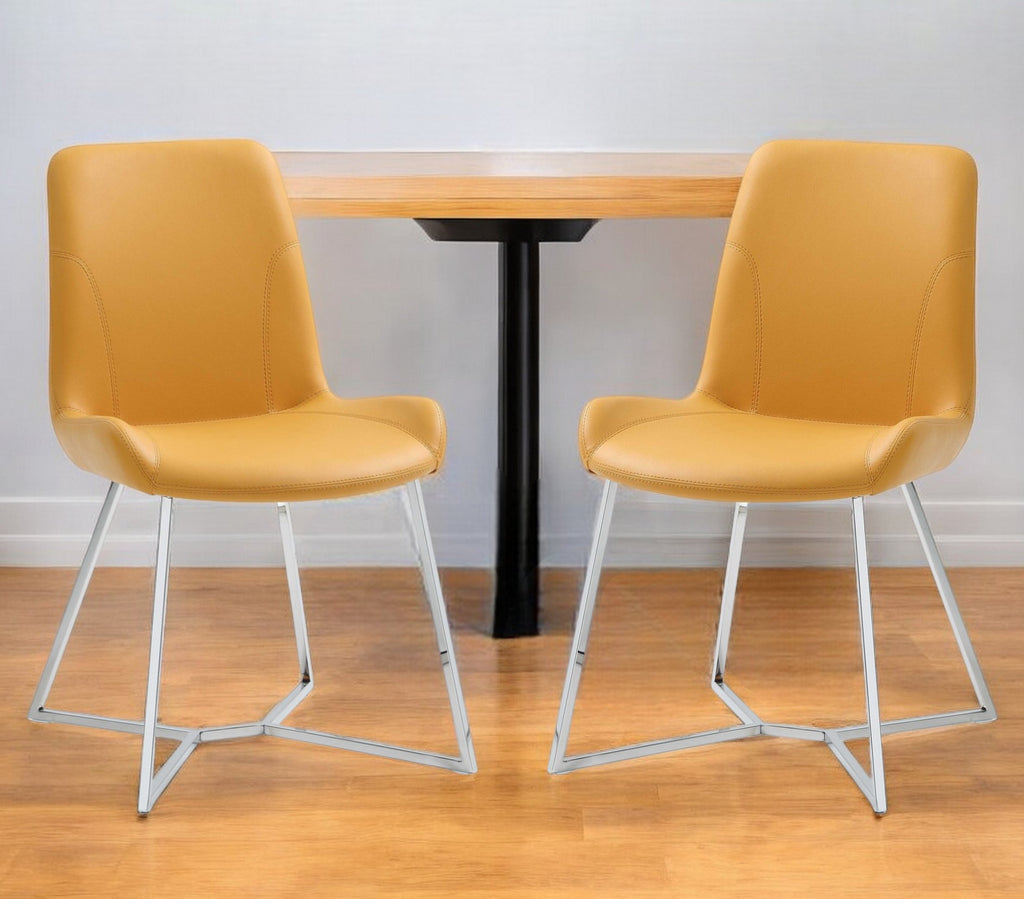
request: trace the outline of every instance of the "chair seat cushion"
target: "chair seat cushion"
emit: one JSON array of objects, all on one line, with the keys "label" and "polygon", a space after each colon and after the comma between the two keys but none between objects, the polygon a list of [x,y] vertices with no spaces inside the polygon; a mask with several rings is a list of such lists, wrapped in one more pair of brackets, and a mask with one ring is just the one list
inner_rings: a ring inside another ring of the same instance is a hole
[{"label": "chair seat cushion", "polygon": [[783,418],[737,410],[700,391],[686,398],[606,397],[591,401],[582,414],[579,433],[581,457],[589,471],[613,481],[642,490],[690,498],[735,502],[823,500],[875,494],[941,469],[955,457],[969,432],[970,417],[965,410],[953,409],[939,415],[908,418],[892,424],[858,424]]},{"label": "chair seat cushion", "polygon": [[439,405],[428,398],[401,396],[343,400],[325,391],[288,410],[249,417],[172,423],[130,424],[119,419],[63,409],[55,421],[58,438],[72,460],[85,469],[149,494],[208,500],[276,502],[335,498],[372,492],[397,486],[438,470],[444,456],[445,424]]}]

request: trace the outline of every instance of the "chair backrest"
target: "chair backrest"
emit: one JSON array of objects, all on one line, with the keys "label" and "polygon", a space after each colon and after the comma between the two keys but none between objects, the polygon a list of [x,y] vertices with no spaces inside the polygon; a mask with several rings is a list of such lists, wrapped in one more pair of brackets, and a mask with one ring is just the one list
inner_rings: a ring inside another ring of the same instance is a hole
[{"label": "chair backrest", "polygon": [[203,420],[254,415],[292,406],[325,387],[304,269],[285,190],[272,153],[258,144],[238,139],[78,146],[59,151],[51,161],[48,176],[51,267],[50,376],[53,413],[71,409],[98,415],[112,415],[137,424]]},{"label": "chair backrest", "polygon": [[954,410],[974,413],[974,259],[977,180],[973,159],[962,151],[948,147],[827,141],[780,141],[767,144],[754,153],[742,182],[723,257],[699,388],[736,408],[773,416],[859,423],[891,424],[908,417]]}]

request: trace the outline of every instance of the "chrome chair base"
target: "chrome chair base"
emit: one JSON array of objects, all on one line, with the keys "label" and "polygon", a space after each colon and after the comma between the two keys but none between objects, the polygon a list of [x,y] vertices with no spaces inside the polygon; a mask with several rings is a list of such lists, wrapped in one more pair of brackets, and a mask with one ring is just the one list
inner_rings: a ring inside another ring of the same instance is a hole
[{"label": "chrome chair base", "polygon": [[[143,735],[138,812],[145,816],[199,744],[265,735],[333,747],[465,773],[475,773],[477,766],[419,481],[407,484],[407,512],[422,572],[425,593],[431,614],[455,730],[459,756],[452,756],[285,725],[284,720],[312,692],[314,684],[291,517],[287,504],[278,503],[278,518],[282,538],[300,674],[299,684],[257,721],[202,728],[177,727],[158,722],[159,688],[167,594],[173,499],[161,496],[149,664],[144,719],[136,720],[107,717],[48,708],[46,704],[115,510],[124,488],[121,484],[111,483],[28,714],[30,721],[67,724]],[[156,738],[175,739],[179,744],[158,770],[154,771]]]},{"label": "chrome chair base", "polygon": [[[600,503],[548,768],[554,774],[693,747],[759,736],[769,736],[824,742],[869,801],[876,814],[885,814],[887,807],[881,737],[887,734],[975,722],[996,720],[994,706],[913,483],[901,487],[977,698],[978,708],[885,721],[880,719],[862,496],[852,499],[852,509],[861,640],[864,670],[867,723],[834,728],[820,728],[763,721],[725,682],[724,678],[748,504],[736,503],[725,575],[710,687],[741,723],[729,727],[571,756],[566,754],[573,711],[580,686],[617,485],[608,480]],[[867,737],[870,769],[866,771],[847,746],[848,741]]]}]

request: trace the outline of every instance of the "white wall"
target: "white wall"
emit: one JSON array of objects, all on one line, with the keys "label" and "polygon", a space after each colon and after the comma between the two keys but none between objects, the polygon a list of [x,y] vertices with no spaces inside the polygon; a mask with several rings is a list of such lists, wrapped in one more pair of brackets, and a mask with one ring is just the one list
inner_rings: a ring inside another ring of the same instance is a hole
[{"label": "white wall", "polygon": [[[104,486],[65,461],[49,429],[45,384],[47,273],[44,173],[49,156],[62,145],[90,141],[246,135],[277,149],[582,149],[747,151],[777,136],[820,136],[951,143],[973,152],[981,174],[978,267],[979,404],[975,433],[955,466],[920,485],[952,563],[1016,563],[1024,560],[1024,421],[1018,400],[1024,380],[1024,307],[1018,287],[1024,204],[1020,159],[1024,148],[1024,14],[1012,0],[853,0],[836,4],[817,0],[391,0],[140,2],[136,0],[0,0],[0,265],[5,328],[0,333],[0,376],[4,415],[0,435],[0,563],[76,563]],[[410,221],[304,221],[300,226],[329,378],[340,393],[423,392],[440,399],[451,425],[447,468],[426,490],[441,564],[488,565],[493,551],[496,356],[496,250],[488,245],[432,243]],[[604,393],[684,394],[696,376],[725,227],[722,221],[607,221],[579,245],[546,245],[543,255],[542,555],[547,563],[580,564],[597,494],[575,457],[575,419],[587,398]],[[710,504],[674,503],[634,495],[621,502],[612,550],[621,561],[712,564],[722,557],[728,512]],[[385,497],[339,509],[314,505],[297,516],[308,561],[409,561],[396,504]],[[772,507],[753,519],[753,561],[843,561],[848,520],[840,508]],[[238,509],[181,504],[177,561],[274,561],[273,515],[242,518]],[[145,561],[154,522],[152,500],[131,501],[115,529],[110,561]],[[908,561],[910,527],[889,496],[871,505],[879,561]]]}]

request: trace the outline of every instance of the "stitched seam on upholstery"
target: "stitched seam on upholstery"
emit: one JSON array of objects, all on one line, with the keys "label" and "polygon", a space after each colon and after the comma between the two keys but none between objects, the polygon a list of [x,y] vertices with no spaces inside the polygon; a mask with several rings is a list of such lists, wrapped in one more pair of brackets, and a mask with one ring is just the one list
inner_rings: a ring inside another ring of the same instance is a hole
[{"label": "stitched seam on upholstery", "polygon": [[[599,447],[616,433],[639,422],[632,422],[617,429],[613,434],[606,437],[591,449],[587,449],[585,442],[585,434],[587,425],[589,421],[591,403],[588,403],[583,412],[578,428],[578,440],[581,456],[587,461]],[[701,388],[696,388],[694,392],[700,393],[724,405],[730,411],[742,414],[742,410],[736,409],[717,396]],[[678,414],[696,414],[694,413],[666,413],[667,416]]]},{"label": "stitched seam on upholstery", "polygon": [[370,421],[392,427],[412,438],[426,449],[434,459],[435,463],[439,464],[440,460],[438,452],[411,430],[397,422],[383,418],[356,413],[344,412],[331,412],[315,410],[297,410],[293,408],[282,414],[309,415],[321,415],[329,417],[342,417]]},{"label": "stitched seam on upholstery", "polygon": [[198,487],[193,484],[189,485],[165,483],[155,486],[189,490],[198,492],[227,494],[234,493],[259,493],[282,489],[316,489],[326,487],[385,482],[405,477],[422,470],[423,465],[417,465],[388,474],[370,477],[327,481],[264,485],[259,487],[215,488]]},{"label": "stitched seam on upholstery", "polygon": [[713,411],[703,410],[701,411],[666,413],[642,418],[631,421],[621,426],[598,442],[589,453],[588,460],[607,442],[622,432],[643,424],[667,419],[700,415],[713,415],[746,414],[738,410],[733,411],[717,410]]},{"label": "stitched seam on upholstery", "polygon": [[728,408],[737,412],[742,412],[744,411],[733,406],[717,395],[701,387],[696,387],[694,392],[704,395],[728,407]]},{"label": "stitched seam on upholstery", "polygon": [[[904,424],[896,438],[886,453],[879,462],[877,474],[869,480],[869,487],[878,481],[892,457],[905,440],[906,436],[918,421],[911,421]],[[956,419],[934,419],[931,415],[926,418],[931,423],[949,425],[959,424],[967,417],[967,413],[964,409]],[[948,412],[960,407],[951,407]]]},{"label": "stitched seam on upholstery", "polygon": [[62,416],[66,411],[77,412],[83,415],[92,415],[87,411],[74,406],[65,406],[58,403],[56,406],[57,411]]},{"label": "stitched seam on upholstery", "polygon": [[[868,478],[864,485],[837,485],[826,487],[800,488],[782,488],[771,486],[698,481],[670,478],[662,478],[644,475],[629,470],[602,464],[601,469],[605,471],[623,476],[642,483],[691,485],[697,487],[743,489],[770,492],[801,493],[819,492],[823,490],[854,490],[860,487],[870,487],[877,483],[889,460],[898,448],[914,423],[912,422],[905,426],[895,442],[882,460],[878,473],[872,478]],[[963,410],[957,419],[940,419],[939,421],[946,424],[958,424],[966,417],[967,411]],[[952,411],[961,407],[950,407],[947,411]]]},{"label": "stitched seam on upholstery", "polygon": [[824,490],[851,490],[866,486],[862,484],[850,485],[838,485],[823,487],[791,488],[783,488],[772,486],[696,481],[672,478],[663,478],[652,476],[647,476],[611,466],[601,465],[603,470],[641,482],[664,484],[675,484],[701,487],[753,490],[767,492],[802,493],[820,492]]},{"label": "stitched seam on upholstery", "polygon": [[[748,415],[755,415],[762,418],[768,418],[783,421],[806,422],[846,425],[857,427],[879,426],[878,422],[854,422],[838,420],[832,420],[808,417],[794,417],[782,416],[759,412],[753,413],[729,407],[739,414]],[[719,398],[703,389],[696,390],[719,402],[724,402]],[[961,408],[957,406],[943,411],[949,411],[955,408]]]},{"label": "stitched seam on upholstery", "polygon": [[154,438],[153,440],[154,447],[156,454],[156,463],[152,479],[151,479],[154,484],[158,480],[162,463],[162,458],[159,447]]},{"label": "stitched seam on upholstery", "polygon": [[[280,415],[285,414],[317,414],[331,416],[338,416],[368,420],[387,425],[403,432],[414,439],[430,452],[436,464],[440,465],[443,455],[444,437],[436,450],[414,433],[398,423],[387,419],[353,413],[333,412],[321,412],[317,410],[305,410],[298,408],[321,395],[330,393],[330,388],[322,388],[291,407],[266,414]],[[261,415],[232,418],[193,419],[171,422],[163,422],[140,425],[140,427],[151,429],[165,428],[183,424],[201,424],[215,422],[239,421],[263,417]],[[444,420],[439,406],[435,402],[434,411],[440,434],[444,434]],[[88,415],[89,413],[74,407],[62,407],[58,405],[58,411],[69,409]]]},{"label": "stitched seam on upholstery", "polygon": [[384,424],[390,425],[402,431],[415,439],[433,455],[437,464],[441,463],[445,441],[445,434],[444,419],[439,404],[433,402],[435,417],[439,435],[439,443],[436,450],[414,433],[397,422],[387,419],[353,413],[321,412],[317,410],[308,411],[298,408],[319,396],[330,392],[329,388],[325,387],[320,389],[287,409],[279,411],[273,414],[293,413],[339,415],[369,420]]},{"label": "stitched seam on upholstery", "polygon": [[208,419],[188,419],[171,421],[143,423],[137,427],[158,428],[186,424],[200,424],[214,422],[243,420],[263,417],[268,414],[277,415],[293,411],[299,406],[312,400],[322,394],[330,392],[329,388],[321,388],[295,405],[286,409],[246,416],[238,416],[226,418],[220,417]]},{"label": "stitched seam on upholstery", "polygon": [[330,392],[330,387],[324,387],[318,389],[311,394],[295,403],[294,405],[283,410],[279,410],[273,414],[279,414],[282,412],[289,412],[298,410],[298,407],[310,402],[319,396]]},{"label": "stitched seam on upholstery", "polygon": [[[103,423],[114,429],[117,434],[134,459],[142,475],[149,483],[155,489],[157,485],[153,477],[148,474],[143,461],[132,443],[119,425],[108,420]],[[72,425],[76,425],[87,424],[88,422],[83,421],[72,418],[66,418],[65,423]],[[158,467],[159,465],[159,455],[158,457]]]},{"label": "stitched seam on upholstery", "polygon": [[758,267],[751,251],[745,247],[733,241],[727,241],[726,246],[740,252],[748,262],[754,286],[754,313],[755,335],[754,360],[754,377],[750,412],[756,412],[759,404],[759,397],[763,360],[763,309]]},{"label": "stitched seam on upholstery", "polygon": [[865,446],[863,457],[863,464],[865,472],[865,476],[868,481],[871,481],[870,466],[870,451],[877,437],[887,429],[878,427],[867,442]]},{"label": "stitched seam on upholstery", "polygon": [[903,442],[913,425],[913,421],[904,424],[896,438],[890,446],[889,449],[880,461],[876,474],[872,478],[869,473],[869,484],[873,484],[878,480],[892,456]]},{"label": "stitched seam on upholstery", "polygon": [[116,371],[109,325],[101,295],[97,281],[87,263],[81,258],[71,253],[60,250],[52,250],[50,255],[71,261],[79,265],[85,274],[92,290],[103,334],[110,386],[113,413],[115,417],[120,415]]},{"label": "stitched seam on upholstery", "polygon": [[924,325],[931,297],[939,276],[947,264],[958,260],[971,258],[975,255],[973,250],[966,250],[947,256],[938,263],[933,271],[926,288],[919,312],[911,356],[905,410],[905,417],[912,417],[913,403],[920,346],[923,336]]},{"label": "stitched seam on upholstery", "polygon": [[[435,420],[437,424],[438,432],[438,444],[437,448],[434,452],[437,465],[440,467],[446,445],[446,423],[440,406],[436,401],[432,401],[434,404]],[[431,448],[424,443],[428,450]]]},{"label": "stitched seam on upholstery", "polygon": [[270,327],[270,304],[272,281],[278,262],[285,252],[299,245],[297,239],[284,244],[274,251],[268,262],[265,275],[263,313],[263,326],[262,330],[264,367],[265,390],[268,412],[274,412],[271,368]]},{"label": "stitched seam on upholstery", "polygon": [[580,453],[585,462],[588,462],[592,451],[587,448],[585,438],[587,424],[589,420],[591,403],[588,403],[584,409],[579,422],[577,434]]}]

